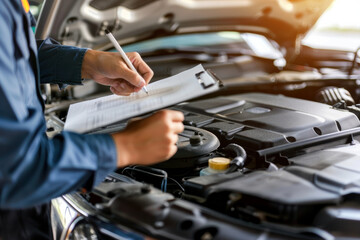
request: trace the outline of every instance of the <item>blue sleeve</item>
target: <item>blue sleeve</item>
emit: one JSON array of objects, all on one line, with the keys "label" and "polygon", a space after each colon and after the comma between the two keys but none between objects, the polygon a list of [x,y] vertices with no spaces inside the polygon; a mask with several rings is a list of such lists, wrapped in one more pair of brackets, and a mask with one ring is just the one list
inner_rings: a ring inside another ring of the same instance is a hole
[{"label": "blue sleeve", "polygon": [[84,187],[90,188],[102,181],[107,174],[116,168],[116,150],[115,145],[110,135],[84,135],[68,132],[64,132],[49,140],[46,134],[46,124],[43,114],[41,105],[36,93],[37,82],[29,60],[29,47],[26,42],[26,38],[21,24],[23,20],[15,7],[21,1],[4,1],[5,7],[0,8],[0,29],[2,33],[0,40],[0,208],[24,208],[46,202],[51,199]]},{"label": "blue sleeve", "polygon": [[38,56],[40,68],[40,79],[41,83],[64,84],[78,85],[82,83],[81,75],[81,71],[82,63],[84,55],[87,50],[86,48],[78,48],[78,47],[59,45],[61,44],[50,38],[45,39],[37,41],[38,49]]}]

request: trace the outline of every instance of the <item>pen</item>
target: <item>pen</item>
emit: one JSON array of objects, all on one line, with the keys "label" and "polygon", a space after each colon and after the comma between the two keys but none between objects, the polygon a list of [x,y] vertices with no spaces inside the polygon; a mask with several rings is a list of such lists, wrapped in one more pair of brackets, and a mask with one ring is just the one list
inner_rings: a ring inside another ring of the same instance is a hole
[{"label": "pen", "polygon": [[[137,71],[127,56],[118,42],[114,37],[110,31],[106,29],[105,31],[106,35],[112,43],[114,46],[118,51],[123,59],[131,70],[136,71],[134,72],[138,73]],[[148,94],[148,91],[145,85],[142,89]]]}]

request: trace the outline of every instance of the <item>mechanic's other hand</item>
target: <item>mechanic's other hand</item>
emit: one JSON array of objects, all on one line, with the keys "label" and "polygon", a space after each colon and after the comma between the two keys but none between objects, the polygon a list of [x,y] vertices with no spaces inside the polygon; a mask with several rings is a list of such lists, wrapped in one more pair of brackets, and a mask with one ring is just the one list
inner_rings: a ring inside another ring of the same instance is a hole
[{"label": "mechanic's other hand", "polygon": [[139,54],[135,52],[130,53],[126,53],[129,59],[137,70],[138,74],[131,70],[126,64],[119,53],[111,52],[106,52],[91,50],[90,49],[86,51],[83,61],[81,73],[83,78],[92,79],[98,83],[103,85],[110,86],[110,89],[114,94],[127,96],[134,92],[140,91],[144,85],[148,84],[153,76],[153,72],[145,62],[144,62]]},{"label": "mechanic's other hand", "polygon": [[112,135],[117,149],[117,157],[118,167],[123,167],[128,165],[139,164],[147,165],[152,164],[169,159],[172,156],[176,153],[177,149],[176,143],[178,139],[178,133],[181,133],[184,129],[183,123],[184,117],[181,112],[170,110],[162,110],[145,119],[129,121],[127,128],[121,132]]}]

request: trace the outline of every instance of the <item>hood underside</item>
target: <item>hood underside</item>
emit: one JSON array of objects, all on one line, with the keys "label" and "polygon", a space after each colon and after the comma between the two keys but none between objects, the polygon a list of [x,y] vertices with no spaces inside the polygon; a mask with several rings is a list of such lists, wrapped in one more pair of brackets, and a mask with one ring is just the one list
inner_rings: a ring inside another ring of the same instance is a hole
[{"label": "hood underside", "polygon": [[39,19],[36,34],[38,38],[52,37],[65,44],[96,48],[106,48],[108,41],[105,35],[105,29],[110,29],[118,40],[123,44],[156,37],[178,34],[198,32],[227,31],[253,32],[263,34],[282,44],[294,44],[297,38],[305,34],[316,22],[321,15],[329,6],[333,0],[224,0],[143,0],[81,0],[77,1],[69,0],[46,0]]}]

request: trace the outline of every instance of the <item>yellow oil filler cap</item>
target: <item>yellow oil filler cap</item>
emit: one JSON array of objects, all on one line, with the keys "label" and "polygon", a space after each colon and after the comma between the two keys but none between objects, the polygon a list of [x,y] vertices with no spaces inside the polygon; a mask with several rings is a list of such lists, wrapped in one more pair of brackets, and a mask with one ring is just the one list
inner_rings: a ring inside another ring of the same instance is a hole
[{"label": "yellow oil filler cap", "polygon": [[225,170],[229,168],[230,163],[230,159],[222,157],[218,157],[210,159],[209,158],[208,163],[209,167],[214,170]]}]

